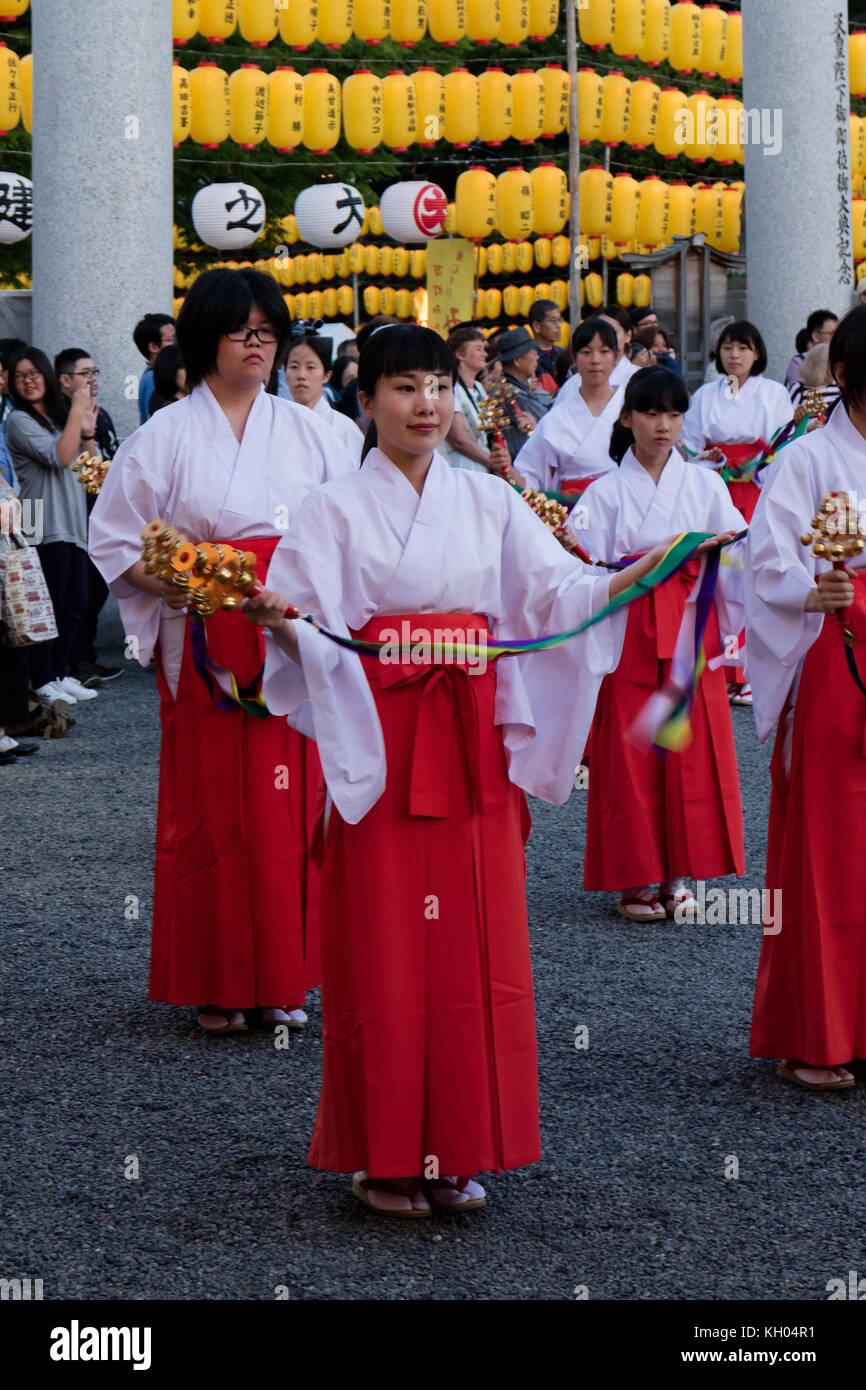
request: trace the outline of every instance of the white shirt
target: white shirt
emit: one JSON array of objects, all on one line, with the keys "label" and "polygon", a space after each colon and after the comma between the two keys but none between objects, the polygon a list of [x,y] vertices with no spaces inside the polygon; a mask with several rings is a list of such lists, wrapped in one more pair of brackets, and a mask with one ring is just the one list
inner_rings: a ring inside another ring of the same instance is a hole
[{"label": "white shirt", "polygon": [[539,422],[520,452],[517,466],[528,487],[549,491],[559,490],[566,481],[601,475],[617,467],[609,454],[611,431],[623,408],[624,388],[619,387],[599,415],[594,417],[578,389],[574,391],[569,400],[548,412]]},{"label": "white shirt", "polygon": [[335,434],[346,451],[348,457],[356,467],[360,465],[361,454],[364,442],[364,435],[355,422],[334,409],[323,393],[313,408],[314,414],[324,421]]},{"label": "white shirt", "polygon": [[[768,444],[775,433],[793,419],[793,407],[787,389],[780,383],[759,375],[748,378],[735,394],[726,376],[699,387],[693,396],[683,423],[682,442],[697,453],[713,445],[743,444],[762,439]],[[701,461],[707,467],[723,467],[723,464],[707,464]]]},{"label": "white shirt", "polygon": [[[331,482],[308,497],[275,551],[267,585],[338,633],[361,629],[374,615],[467,612],[487,615],[493,639],[541,636],[572,628],[607,602],[610,579],[568,555],[512,487],[499,478],[449,467],[440,454],[434,454],[421,496],[382,451],[373,449],[358,472]],[[286,714],[293,726],[316,739],[330,795],[344,820],[357,823],[382,795],[386,772],[383,736],[361,658],[338,647],[302,621],[295,622],[302,666],[291,660],[269,634],[263,690],[270,711]],[[501,724],[511,780],[536,796],[561,805],[571,792],[575,767],[585,745],[601,679],[613,667],[611,628],[607,622],[549,651],[501,659],[497,665],[496,724]]]},{"label": "white shirt", "polygon": [[[625,387],[630,379],[641,368],[630,362],[626,355],[623,355],[613,368],[608,382],[615,390],[620,387]],[[572,401],[579,392],[582,378],[576,372],[568,378],[558,392],[554,402],[555,406]]]}]

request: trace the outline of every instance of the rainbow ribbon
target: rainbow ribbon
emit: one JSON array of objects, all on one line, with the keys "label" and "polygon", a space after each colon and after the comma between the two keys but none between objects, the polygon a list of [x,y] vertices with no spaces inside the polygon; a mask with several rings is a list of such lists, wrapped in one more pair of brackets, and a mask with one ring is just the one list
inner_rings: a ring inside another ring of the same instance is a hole
[{"label": "rainbow ribbon", "polygon": [[[807,415],[795,426],[792,420],[775,432],[769,443],[765,445],[752,457],[737,465],[725,464],[719,471],[719,475],[724,482],[744,482],[753,481],[757,473],[770,464],[782,448],[805,434],[812,419]],[[686,446],[681,444],[688,458],[693,459],[697,457],[697,453]]]}]

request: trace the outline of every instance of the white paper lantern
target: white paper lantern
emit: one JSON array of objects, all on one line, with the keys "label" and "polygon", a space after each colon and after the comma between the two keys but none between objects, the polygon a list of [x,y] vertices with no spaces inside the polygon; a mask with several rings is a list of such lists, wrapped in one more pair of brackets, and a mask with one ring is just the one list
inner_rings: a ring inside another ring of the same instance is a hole
[{"label": "white paper lantern", "polygon": [[365,207],[362,195],[355,187],[339,181],[310,186],[299,194],[293,207],[299,236],[309,244],[324,249],[336,249],[347,246],[357,240],[363,228]]},{"label": "white paper lantern", "polygon": [[248,246],[262,233],[266,219],[266,210],[263,196],[258,190],[241,181],[226,181],[206,186],[195,195],[191,209],[193,224],[200,241],[221,250],[233,250]]},{"label": "white paper lantern", "polygon": [[11,244],[21,241],[29,235],[32,229],[32,182],[18,173],[0,171],[0,244]]},{"label": "white paper lantern", "polygon": [[444,227],[448,208],[448,200],[443,190],[437,185],[422,181],[407,181],[392,185],[386,189],[380,200],[380,212],[383,226],[387,235],[400,243],[425,243],[440,233]]}]

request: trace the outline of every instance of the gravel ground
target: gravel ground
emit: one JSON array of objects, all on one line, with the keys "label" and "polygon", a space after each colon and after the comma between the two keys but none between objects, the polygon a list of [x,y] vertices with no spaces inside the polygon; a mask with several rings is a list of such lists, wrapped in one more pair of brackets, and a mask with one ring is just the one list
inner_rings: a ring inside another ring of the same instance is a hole
[{"label": "gravel ground", "polygon": [[[45,1299],[273,1299],[279,1295],[308,1299],[571,1299],[582,1285],[591,1299],[825,1299],[827,1280],[866,1268],[866,1243],[852,1218],[862,1198],[864,1089],[813,1097],[776,1081],[771,1063],[749,1061],[747,1039],[761,928],[740,925],[639,927],[619,920],[607,899],[580,889],[585,795],[577,791],[565,809],[533,803],[534,828],[529,848],[529,893],[539,1032],[543,1161],[531,1169],[490,1178],[488,1207],[471,1215],[406,1224],[378,1220],[351,1197],[346,1179],[304,1165],[318,1090],[321,1052],[319,1000],[313,995],[310,1026],[283,1051],[263,1032],[217,1040],[201,1037],[191,1013],[146,1001],[158,737],[155,673],[124,662],[124,674],[82,711],[69,740],[41,743],[39,756],[0,770],[6,813],[2,914],[3,1206],[0,1276],[42,1278]],[[735,710],[748,850],[746,886],[761,886],[770,754],[757,744],[750,711]],[[107,651],[120,661],[121,632],[110,609],[102,619]],[[589,1047],[575,1050],[575,1028],[589,1029]],[[127,920],[132,895],[140,900],[139,920]]]}]

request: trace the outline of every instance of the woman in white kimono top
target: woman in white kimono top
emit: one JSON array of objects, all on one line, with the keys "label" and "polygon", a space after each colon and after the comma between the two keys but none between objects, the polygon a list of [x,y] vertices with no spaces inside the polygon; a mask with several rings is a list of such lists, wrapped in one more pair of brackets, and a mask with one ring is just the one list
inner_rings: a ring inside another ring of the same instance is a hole
[{"label": "woman in white kimono top", "polygon": [[[142,571],[141,531],[156,518],[172,524],[194,541],[228,541],[255,552],[262,578],[271,553],[308,491],[355,466],[337,436],[308,411],[264,392],[278,345],[286,342],[291,324],[283,301],[271,278],[252,271],[217,270],[200,275],[185,301],[176,327],[193,390],[188,397],[163,409],[129,438],[116,455],[90,520],[90,553],[120,603],[129,654],[146,666],[156,652],[161,703],[162,738],[156,854],[150,998],[181,1005],[199,1005],[199,1024],[213,1033],[245,1029],[244,1010],[260,1006],[264,1022],[301,1025],[305,988],[318,982],[315,877],[308,872],[308,843],[321,776],[313,745],[287,729],[284,720],[253,718],[210,679],[200,645],[204,624],[187,621],[185,596]],[[243,689],[262,667],[262,648],[239,613],[219,613],[207,620],[206,645],[213,662],[234,672]]]},{"label": "woman in white kimono top", "polygon": [[[522,788],[557,804],[567,799],[592,715],[596,691],[613,658],[611,628],[604,622],[561,647],[527,656],[487,661],[486,644],[500,637],[535,637],[577,626],[632,577],[601,577],[568,555],[504,480],[450,467],[434,449],[450,428],[454,361],[438,334],[411,325],[378,330],[361,351],[360,397],[379,437],[358,473],[325,486],[308,499],[272,559],[267,592],[245,602],[250,617],[270,626],[264,689],[269,708],[316,738],[332,803],[325,837],[322,882],[323,1088],[308,1162],[329,1171],[357,1170],[354,1192],[374,1208],[408,1216],[481,1204],[485,1190],[467,1176],[479,1170],[519,1167],[539,1158],[536,1052],[522,848],[530,825]],[[378,659],[343,650],[305,623],[283,620],[289,602],[339,633],[387,643]],[[450,648],[455,632],[470,650]]]},{"label": "woman in white kimono top", "polygon": [[332,347],[330,339],[314,334],[304,334],[291,339],[286,366],[286,376],[294,402],[313,411],[336,435],[353,464],[359,464],[363,445],[363,434],[354,421],[333,408],[323,390],[331,376]]},{"label": "woman in white kimono top", "polygon": [[526,486],[535,489],[580,494],[594,479],[615,466],[609,454],[610,435],[623,404],[623,388],[614,389],[609,382],[615,359],[617,342],[613,325],[600,318],[590,318],[579,325],[572,338],[572,353],[581,384],[566,401],[558,402],[539,422],[519,454],[519,469]]},{"label": "woman in white kimono top", "polygon": [[[723,670],[707,668],[700,678],[690,718],[692,737],[688,746],[663,758],[644,742],[633,741],[628,734],[655,691],[668,680],[681,621],[701,570],[696,558],[615,618],[618,667],[602,684],[589,745],[590,775],[584,888],[619,892],[618,912],[636,921],[694,913],[695,901],[685,879],[744,873],[743,832],[736,758]],[[612,563],[646,552],[668,535],[686,531],[739,532],[745,526],[720,479],[710,470],[693,468],[675,449],[689,395],[680,375],[658,366],[639,370],[626,388],[622,422],[615,427],[610,451],[620,465],[590,486],[570,516],[569,527],[592,558]],[[740,583],[730,583],[734,571],[722,565],[704,640],[707,661],[724,653],[727,638],[737,639],[743,624]]]},{"label": "woman in white kimono top", "polygon": [[[783,1059],[777,1074],[798,1085],[820,1090],[855,1084],[847,1064],[866,1055],[866,855],[866,698],[850,670],[839,620],[854,640],[849,652],[860,681],[866,682],[866,556],[853,556],[839,572],[801,543],[828,492],[842,495],[832,523],[842,542],[859,525],[866,533],[866,307],[857,307],[841,320],[830,343],[830,367],[843,395],[826,426],[790,444],[770,467],[749,533],[746,570],[747,674],[752,685],[759,738],[763,741],[778,726],[773,757],[766,882],[774,907],[772,931],[765,926],[755,995],[751,1037],[751,1056]],[[844,503],[852,508],[851,526],[846,526]]]}]

